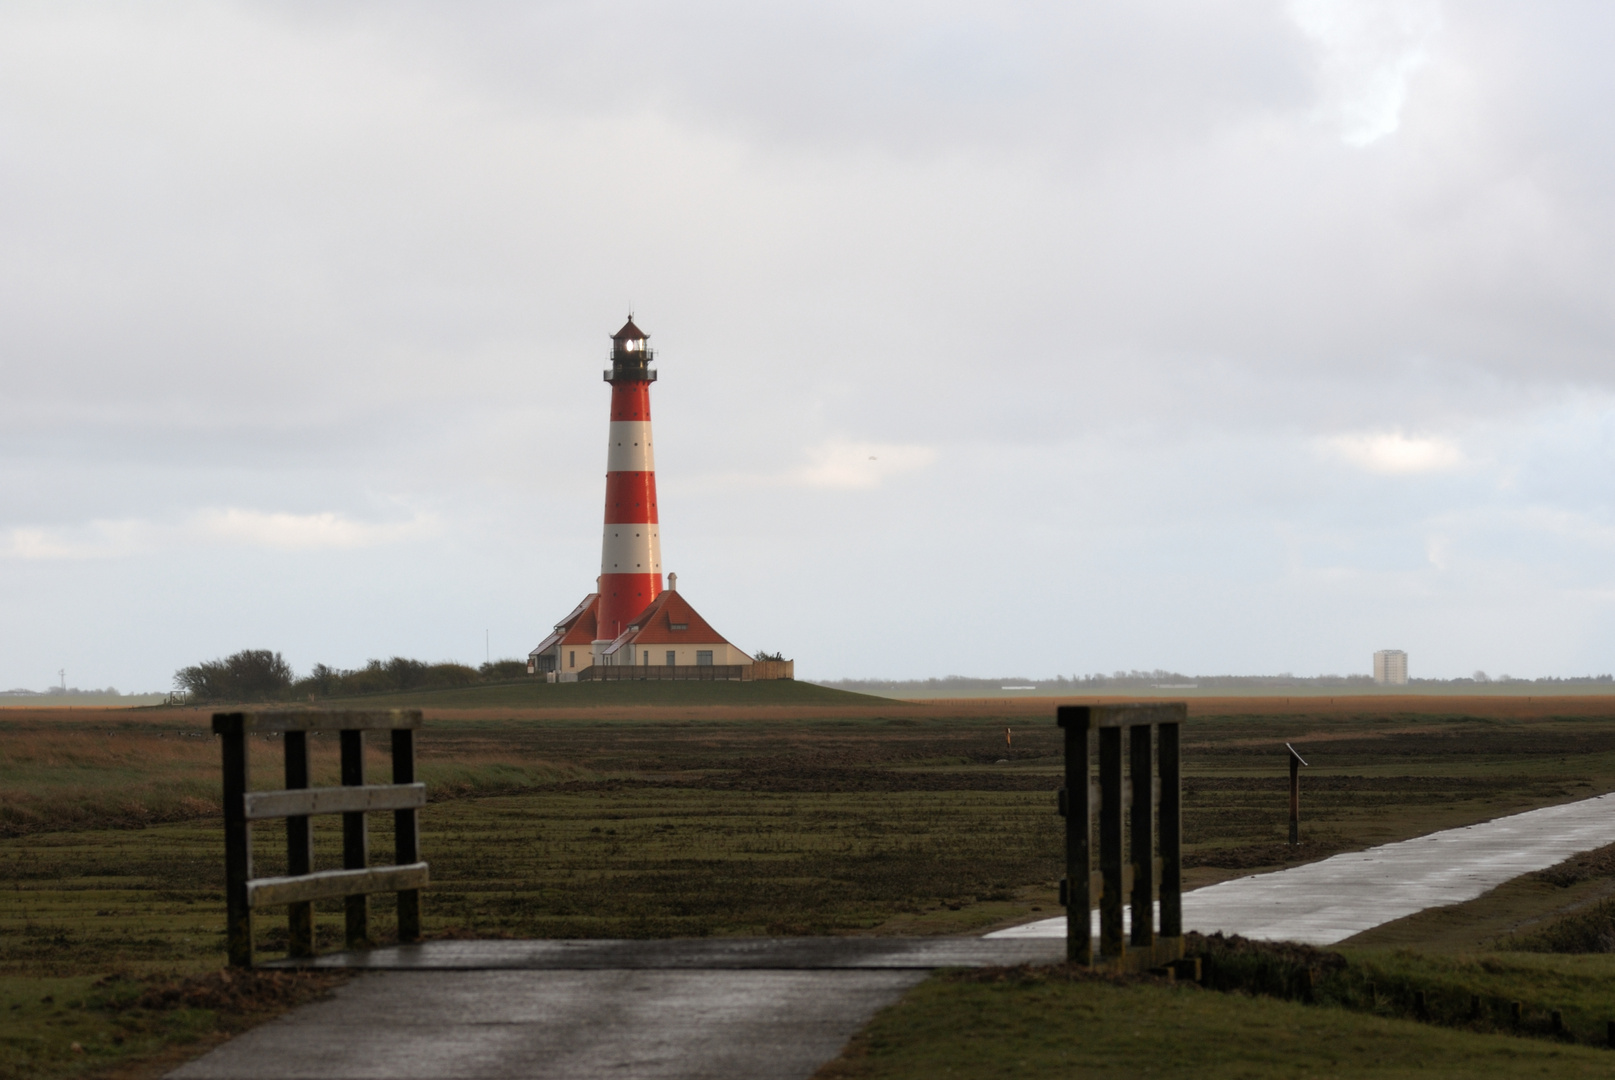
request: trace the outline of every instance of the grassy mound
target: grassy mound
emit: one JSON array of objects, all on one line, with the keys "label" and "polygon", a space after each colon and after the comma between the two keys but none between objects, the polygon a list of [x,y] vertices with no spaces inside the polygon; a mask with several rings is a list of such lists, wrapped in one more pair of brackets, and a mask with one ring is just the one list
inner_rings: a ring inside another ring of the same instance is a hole
[{"label": "grassy mound", "polygon": [[351,704],[355,707],[483,708],[502,707],[531,708],[586,708],[592,706],[844,706],[893,704],[887,699],[791,680],[775,680],[756,682],[633,681],[592,683],[549,683],[529,678],[521,682],[325,699],[318,704],[334,706]]}]

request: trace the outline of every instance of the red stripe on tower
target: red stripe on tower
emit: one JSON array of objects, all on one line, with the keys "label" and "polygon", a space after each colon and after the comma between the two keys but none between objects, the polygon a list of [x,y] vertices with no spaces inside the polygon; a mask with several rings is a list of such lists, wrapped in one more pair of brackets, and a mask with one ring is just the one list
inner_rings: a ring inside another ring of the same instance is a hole
[{"label": "red stripe on tower", "polygon": [[604,373],[612,388],[602,563],[597,613],[598,633],[604,643],[616,638],[663,591],[649,397],[649,389],[658,374],[647,367],[653,358],[646,335],[636,327],[631,317],[613,337],[612,368]]}]

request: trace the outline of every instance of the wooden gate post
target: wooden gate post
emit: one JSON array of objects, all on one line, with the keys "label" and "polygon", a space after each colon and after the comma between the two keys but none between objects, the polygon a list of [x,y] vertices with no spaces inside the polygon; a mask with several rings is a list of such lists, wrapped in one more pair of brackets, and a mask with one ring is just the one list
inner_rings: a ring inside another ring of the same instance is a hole
[{"label": "wooden gate post", "polygon": [[[368,867],[368,837],[364,811],[343,813],[343,848],[344,870],[362,869]],[[363,730],[341,730],[340,735],[340,772],[342,786],[364,786]],[[345,897],[345,938],[347,947],[353,948],[368,944],[368,896],[361,893]]]},{"label": "wooden gate post", "polygon": [[1158,813],[1159,850],[1162,868],[1160,886],[1160,937],[1165,948],[1175,959],[1182,956],[1183,947],[1181,852],[1182,842],[1180,740],[1180,725],[1176,722],[1163,722],[1158,725],[1158,765],[1160,789]]},{"label": "wooden gate post", "polygon": [[1099,831],[1099,859],[1102,888],[1100,899],[1100,950],[1104,960],[1119,963],[1124,959],[1126,950],[1124,931],[1125,888],[1122,731],[1120,727],[1101,726],[1098,733],[1098,747],[1100,786]]},{"label": "wooden gate post", "polygon": [[1130,947],[1152,952],[1154,944],[1154,862],[1155,834],[1154,823],[1155,801],[1152,735],[1151,724],[1145,723],[1128,728],[1131,785],[1130,832],[1133,879],[1130,897],[1131,915]]},{"label": "wooden gate post", "polygon": [[[1065,786],[1060,793],[1060,812],[1066,819],[1066,878],[1061,887],[1061,902],[1066,906],[1067,960],[1127,970],[1174,964],[1183,954],[1182,888],[1181,723],[1188,711],[1185,702],[1058,707],[1057,722],[1064,732]],[[1097,729],[1098,770],[1098,875],[1092,872],[1089,733]],[[1096,885],[1100,919],[1099,940],[1095,949],[1090,920]],[[1160,911],[1158,930],[1155,908],[1158,893]],[[1131,915],[1131,933],[1126,933],[1127,914]]]},{"label": "wooden gate post", "polygon": [[253,929],[248,890],[252,862],[250,829],[244,806],[244,796],[249,786],[249,767],[244,720],[237,715],[224,718],[225,724],[221,727],[219,717],[214,718],[215,730],[221,735],[223,776],[227,926],[227,953],[230,967],[253,967]]},{"label": "wooden gate post", "polygon": [[[286,819],[287,853],[287,876],[301,876],[312,872],[313,829],[312,818],[307,815],[290,815]],[[305,730],[283,732],[285,786],[287,790],[308,789],[310,781],[308,734]],[[288,905],[288,957],[306,958],[315,956],[313,903],[307,901]]]},{"label": "wooden gate post", "polygon": [[1060,813],[1066,818],[1065,831],[1066,878],[1062,885],[1061,903],[1065,905],[1067,917],[1067,961],[1091,965],[1094,960],[1091,921],[1091,835],[1090,812],[1091,783],[1089,753],[1090,714],[1087,707],[1063,706],[1057,708],[1057,724],[1064,730],[1065,785],[1060,794]]},{"label": "wooden gate post", "polygon": [[[419,860],[417,812],[414,808],[394,810],[395,834],[395,864],[410,865]],[[392,767],[392,781],[394,785],[414,784],[415,780],[414,733],[412,729],[402,728],[391,731]],[[421,938],[420,915],[420,894],[418,889],[408,889],[397,892],[397,932],[400,943],[417,941]]]}]

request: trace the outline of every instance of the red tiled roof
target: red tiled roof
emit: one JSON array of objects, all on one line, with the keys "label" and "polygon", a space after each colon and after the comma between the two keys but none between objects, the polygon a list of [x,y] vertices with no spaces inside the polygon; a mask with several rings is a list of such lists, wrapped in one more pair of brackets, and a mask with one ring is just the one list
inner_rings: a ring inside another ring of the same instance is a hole
[{"label": "red tiled roof", "polygon": [[606,652],[612,653],[629,644],[648,645],[671,644],[730,644],[709,625],[677,591],[665,590],[634,619],[629,628],[616,638]]},{"label": "red tiled roof", "polygon": [[529,655],[540,653],[559,644],[587,644],[593,641],[597,630],[596,613],[598,593],[590,593],[560,622],[556,624],[554,629]]},{"label": "red tiled roof", "polygon": [[567,629],[561,643],[565,645],[591,643],[598,635],[597,620],[598,594],[591,593],[584,603],[586,606]]}]

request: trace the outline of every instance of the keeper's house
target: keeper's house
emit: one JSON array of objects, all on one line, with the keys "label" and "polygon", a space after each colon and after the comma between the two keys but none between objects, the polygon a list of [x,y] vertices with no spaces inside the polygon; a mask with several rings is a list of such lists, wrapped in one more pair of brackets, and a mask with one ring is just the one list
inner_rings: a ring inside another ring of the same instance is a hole
[{"label": "keeper's house", "polygon": [[597,631],[596,609],[599,595],[592,592],[560,622],[556,624],[552,632],[529,654],[528,673],[546,675],[552,681],[575,681],[578,671],[586,669],[593,665],[593,644]]},{"label": "keeper's house", "polygon": [[756,661],[717,632],[676,590],[676,575],[669,575],[669,585],[613,640],[596,639],[598,594],[591,593],[529,655],[529,671],[559,681],[674,680],[738,680],[793,678],[794,661]]}]

